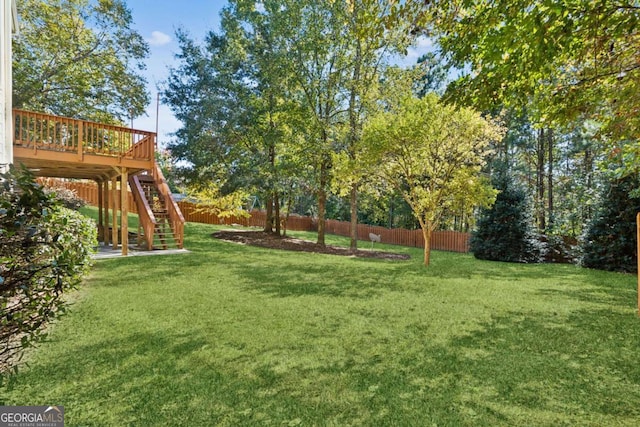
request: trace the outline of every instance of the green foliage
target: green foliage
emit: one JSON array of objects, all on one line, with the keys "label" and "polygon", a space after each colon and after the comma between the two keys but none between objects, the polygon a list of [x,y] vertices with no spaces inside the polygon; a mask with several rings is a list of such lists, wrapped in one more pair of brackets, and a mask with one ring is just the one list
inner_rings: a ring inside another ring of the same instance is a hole
[{"label": "green foliage", "polygon": [[536,231],[527,197],[524,191],[515,185],[510,175],[504,173],[498,176],[494,185],[499,192],[493,205],[488,209],[482,210],[476,229],[472,236],[470,249],[476,258],[486,260],[529,263],[541,262],[544,254],[544,248]]},{"label": "green foliage", "polygon": [[188,189],[188,196],[197,202],[196,212],[205,212],[216,216],[221,219],[233,217],[242,217],[247,218],[251,216],[245,208],[249,197],[247,193],[241,190],[236,191],[225,195],[221,195],[220,187],[210,182],[207,186],[193,187]]},{"label": "green foliage", "polygon": [[636,215],[640,210],[640,198],[633,198],[629,195],[640,187],[640,179],[636,176],[629,176],[624,178],[612,180],[606,187],[599,206],[583,237],[581,263],[585,267],[612,271],[637,272],[637,264]]},{"label": "green foliage", "polygon": [[424,257],[425,266],[429,264],[429,240],[431,233],[439,227],[448,212],[471,212],[475,206],[488,206],[494,201],[496,194],[485,177],[480,173],[491,141],[502,138],[502,130],[500,126],[481,117],[479,113],[467,108],[460,109],[440,103],[437,95],[431,94],[423,98],[405,97],[388,112],[383,112],[372,118],[365,129],[365,138],[370,149],[364,156],[369,164],[377,165],[377,175],[385,182],[399,192],[410,206],[422,229],[426,241]]},{"label": "green foliage", "polygon": [[95,223],[78,213],[58,205],[52,196],[48,195],[33,181],[33,177],[26,169],[19,171],[12,170],[0,176],[1,189],[0,198],[0,377],[15,369],[16,364],[25,348],[32,346],[44,338],[46,325],[65,312],[67,305],[63,297],[66,292],[77,287],[81,279],[88,271],[91,252],[96,243]]},{"label": "green foliage", "polygon": [[[207,188],[211,182],[225,184],[216,184],[220,196],[225,197],[239,191],[253,193],[265,201],[268,209],[278,210],[282,201],[286,205],[302,191],[302,181],[312,163],[305,157],[308,152],[297,145],[302,139],[293,129],[301,120],[293,92],[296,85],[290,85],[291,73],[282,57],[289,53],[282,41],[290,27],[283,22],[283,12],[272,2],[263,3],[269,13],[256,11],[254,2],[232,1],[222,11],[220,33],[210,32],[204,45],[199,45],[183,31],[178,32],[177,37],[182,51],[178,56],[181,65],[171,70],[164,96],[183,126],[176,134],[178,138],[169,145],[170,151],[176,159],[185,161],[189,165],[177,171],[187,187]],[[278,231],[280,221],[273,221]]]},{"label": "green foliage", "polygon": [[[568,127],[555,128],[551,135],[547,129],[545,135],[550,136],[541,144],[540,131],[526,114],[520,114],[514,109],[501,110],[500,117],[507,130],[505,137],[498,143],[492,146],[492,152],[488,159],[487,169],[494,177],[507,167],[516,185],[524,190],[531,202],[529,206],[539,219],[543,213],[548,220],[545,232],[560,236],[575,238],[581,235],[587,222],[592,217],[603,175],[599,167],[607,154],[604,146],[596,136],[598,125],[591,120],[577,120]],[[548,203],[551,194],[554,203]]]},{"label": "green foliage", "polygon": [[567,0],[442,0],[428,1],[432,27],[439,36],[438,41],[443,51],[455,66],[468,71],[447,89],[449,99],[466,102],[482,110],[503,106],[529,110],[536,122],[568,124],[580,117],[587,117],[602,124],[602,134],[607,134],[615,141],[629,141],[624,150],[634,161],[625,162],[624,166],[634,170],[638,158],[637,131],[640,124],[637,112],[640,107],[640,99],[637,95],[640,71],[637,65],[640,42],[637,31],[640,15],[636,3],[625,2]]},{"label": "green foliage", "polygon": [[137,116],[143,113],[149,101],[145,80],[138,72],[145,67],[144,61],[148,54],[148,46],[142,37],[131,28],[132,18],[124,0],[25,0],[18,3],[21,26],[20,35],[14,39],[13,52],[13,103],[14,107],[103,122],[124,121],[132,115]]},{"label": "green foliage", "polygon": [[[330,178],[340,175],[340,191],[351,193],[352,215],[355,210],[355,186],[363,180],[363,167],[357,162],[363,121],[376,105],[379,81],[390,54],[405,50],[415,36],[410,31],[414,17],[421,6],[413,2],[385,2],[365,0],[331,2],[314,0],[268,0],[257,3],[252,0],[232,0],[222,11],[220,32],[209,34],[204,45],[200,46],[180,30],[177,37],[181,45],[180,66],[171,70],[165,98],[183,124],[170,148],[176,159],[187,161],[189,166],[180,171],[191,183],[206,184],[209,180],[226,182],[225,193],[241,188],[254,194],[275,210],[293,205],[291,200],[309,194],[317,196],[319,224],[324,223]],[[332,154],[341,154],[351,170],[334,167]],[[318,242],[322,244],[324,230],[319,225]]]},{"label": "green foliage", "polygon": [[435,53],[433,52],[429,52],[418,58],[416,68],[422,71],[422,75],[418,78],[414,84],[414,92],[418,97],[422,97],[431,92],[434,92],[440,95],[442,95],[448,83],[448,69],[444,60]]},{"label": "green foliage", "polygon": [[185,191],[180,185],[178,178],[176,175],[176,168],[170,151],[166,149],[156,150],[155,155],[155,159],[156,163],[160,168],[165,179],[172,193],[180,193]]}]

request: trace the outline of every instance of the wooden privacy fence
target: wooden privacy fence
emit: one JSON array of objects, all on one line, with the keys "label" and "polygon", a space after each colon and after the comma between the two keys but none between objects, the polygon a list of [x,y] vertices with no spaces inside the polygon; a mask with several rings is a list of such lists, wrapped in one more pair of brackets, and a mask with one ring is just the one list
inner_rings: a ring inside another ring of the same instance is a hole
[{"label": "wooden privacy fence", "polygon": [[[186,222],[193,222],[218,225],[230,225],[235,224],[247,227],[264,227],[266,219],[266,213],[261,211],[253,211],[248,218],[240,217],[220,218],[213,214],[197,210],[197,204],[183,201],[178,203]],[[424,240],[421,230],[392,229],[382,227],[358,224],[358,235],[361,240],[368,240],[369,233],[380,235],[383,243],[414,247],[424,247]],[[470,234],[453,231],[435,231],[432,236],[431,249],[464,253],[469,252],[469,242]],[[57,179],[43,179],[43,184],[50,187],[63,187],[75,191],[77,195],[88,203],[95,206],[98,202],[97,184],[87,181],[65,181]],[[317,224],[311,217],[292,215],[287,219],[286,228],[293,231],[317,231]],[[350,234],[350,226],[349,222],[333,220],[326,220],[326,233],[348,237]],[[130,212],[137,213],[137,209],[130,192],[129,199]]]},{"label": "wooden privacy fence", "polygon": [[[386,243],[412,247],[424,247],[424,241],[422,230],[390,229],[384,227],[359,224],[357,232],[360,239],[367,240],[370,232],[381,236],[381,242]],[[437,250],[467,253],[469,252],[469,242],[470,234],[453,231],[435,231],[432,236],[431,248]],[[350,233],[350,222],[331,220],[326,220],[326,233],[349,237]]]}]

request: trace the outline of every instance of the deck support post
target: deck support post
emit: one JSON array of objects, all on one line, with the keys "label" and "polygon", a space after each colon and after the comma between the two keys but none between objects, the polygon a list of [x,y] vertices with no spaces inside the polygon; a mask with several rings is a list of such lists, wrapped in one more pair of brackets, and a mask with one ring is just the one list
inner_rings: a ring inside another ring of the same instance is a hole
[{"label": "deck support post", "polygon": [[128,171],[126,167],[121,167],[120,186],[120,193],[121,201],[120,205],[121,219],[121,235],[122,255],[124,256],[128,255],[128,213],[129,209],[128,190]]},{"label": "deck support post", "polygon": [[101,207],[104,213],[103,218],[104,221],[103,226],[104,233],[103,234],[103,242],[105,246],[109,246],[109,212],[109,180],[105,179],[103,182],[104,186],[103,187],[103,203]]},{"label": "deck support post", "polygon": [[118,210],[117,204],[118,204],[117,180],[117,176],[114,176],[111,180],[111,190],[112,212],[112,247],[114,250],[117,249],[119,240],[118,237],[118,214],[117,210]]},{"label": "deck support post", "polygon": [[104,197],[103,190],[103,182],[100,180],[96,180],[97,185],[98,199],[98,220],[97,224],[98,238],[98,242],[104,241],[104,234],[103,211]]}]

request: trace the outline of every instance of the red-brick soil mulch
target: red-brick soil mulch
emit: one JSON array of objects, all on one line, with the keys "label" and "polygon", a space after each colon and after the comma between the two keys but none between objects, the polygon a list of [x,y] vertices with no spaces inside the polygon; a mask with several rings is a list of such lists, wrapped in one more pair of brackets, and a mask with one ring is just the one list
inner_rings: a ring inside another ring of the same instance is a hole
[{"label": "red-brick soil mulch", "polygon": [[401,254],[371,250],[365,250],[361,249],[357,250],[355,254],[350,252],[348,248],[327,245],[323,246],[313,242],[290,237],[281,237],[274,234],[261,231],[233,230],[222,230],[212,234],[212,237],[227,241],[254,246],[284,250],[308,252],[347,256],[393,260],[406,260],[411,257],[405,254]]}]

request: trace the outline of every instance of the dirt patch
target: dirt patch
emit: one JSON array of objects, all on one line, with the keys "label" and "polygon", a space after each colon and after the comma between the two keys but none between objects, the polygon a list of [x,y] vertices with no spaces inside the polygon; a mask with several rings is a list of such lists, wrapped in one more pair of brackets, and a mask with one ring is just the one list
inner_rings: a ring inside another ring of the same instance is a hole
[{"label": "dirt patch", "polygon": [[284,250],[319,253],[346,256],[394,260],[407,260],[411,256],[404,254],[400,254],[370,250],[357,250],[355,254],[351,253],[348,248],[332,246],[328,245],[324,246],[319,245],[313,242],[290,237],[280,237],[273,234],[260,231],[232,230],[224,230],[213,233],[212,236],[222,240],[254,246]]}]

